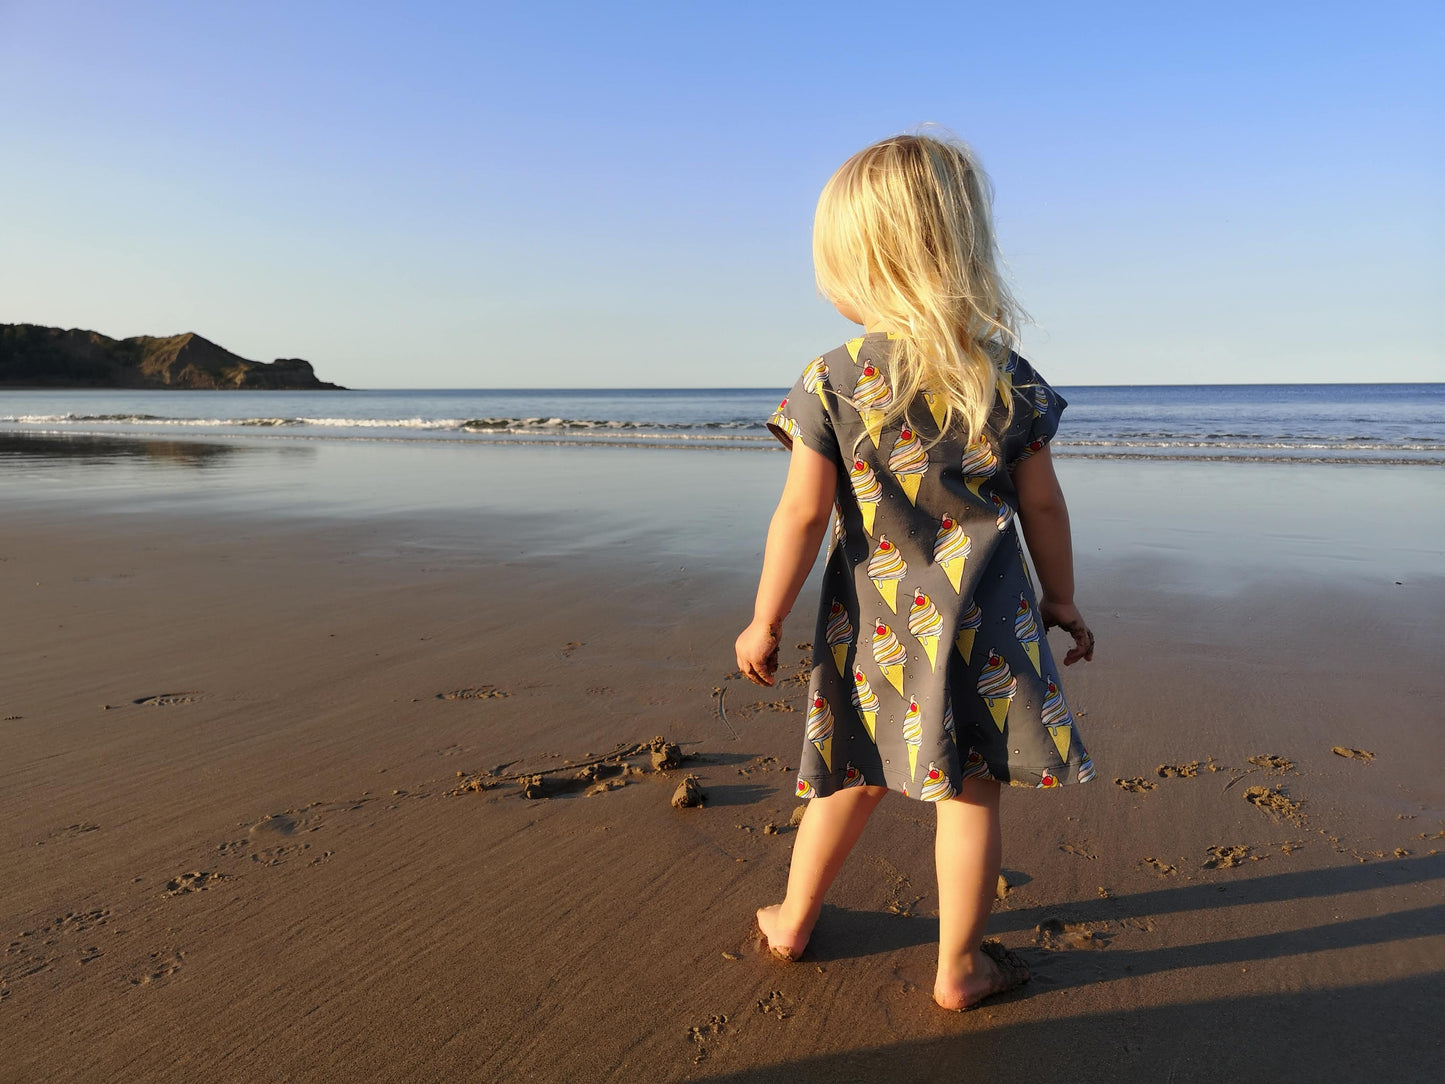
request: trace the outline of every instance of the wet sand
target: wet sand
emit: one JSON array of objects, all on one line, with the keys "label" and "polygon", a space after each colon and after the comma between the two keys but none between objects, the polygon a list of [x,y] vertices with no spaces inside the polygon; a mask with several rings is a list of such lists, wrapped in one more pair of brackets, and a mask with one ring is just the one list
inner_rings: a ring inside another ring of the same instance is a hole
[{"label": "wet sand", "polygon": [[[750,937],[754,907],[780,897],[788,859],[809,605],[785,628],[784,683],[770,693],[731,678],[731,640],[750,611],[755,507],[725,497],[713,516],[736,521],[725,558],[688,559],[686,537],[646,546],[647,532],[603,533],[587,545],[530,549],[546,525],[496,513],[476,538],[388,518],[253,518],[36,506],[6,517],[0,547],[7,620],[0,628],[0,944],[1,1078],[19,1080],[799,1080],[980,1080],[1004,1072],[1048,1080],[1433,1079],[1445,963],[1439,663],[1445,583],[1375,561],[1349,578],[1319,560],[1290,561],[1289,531],[1271,534],[1280,555],[1250,576],[1199,578],[1215,551],[1205,530],[1122,554],[1071,489],[1080,530],[1081,604],[1100,637],[1099,659],[1064,676],[1101,776],[1057,793],[1011,790],[1004,796],[1006,892],[989,930],[1028,959],[1035,978],[1019,992],[962,1016],[938,1011],[929,1000],[936,932],[931,809],[890,796],[844,870],[804,960],[777,965]],[[681,764],[655,771],[647,742],[660,735],[679,745]],[[689,773],[705,795],[701,808],[673,808],[671,797]]]}]

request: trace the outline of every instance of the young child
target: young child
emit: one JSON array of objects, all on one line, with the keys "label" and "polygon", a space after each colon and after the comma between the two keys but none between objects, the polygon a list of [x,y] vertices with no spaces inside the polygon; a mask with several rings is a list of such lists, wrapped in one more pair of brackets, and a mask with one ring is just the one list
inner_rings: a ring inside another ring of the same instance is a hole
[{"label": "young child", "polygon": [[[771,430],[792,452],[787,480],[769,531],[753,622],[736,641],[737,665],[755,684],[772,685],[781,627],[815,559],[836,503],[835,532],[822,587],[797,794],[811,800],[795,844],[785,900],[757,912],[758,924],[774,956],[796,960],[808,941],[827,891],[879,800],[890,790],[935,804],[940,943],[934,998],[941,1007],[963,1010],[1028,980],[1020,958],[983,936],[1000,868],[1000,784],[1045,787],[1090,780],[1094,771],[1064,698],[1044,630],[1059,625],[1075,638],[1063,664],[1092,659],[1094,638],[1074,604],[1070,522],[1048,449],[1066,402],[1014,352],[1015,305],[998,272],[987,179],[965,145],[931,136],[906,134],[870,146],[846,161],[822,191],[814,224],[814,259],[819,287],[845,318],[865,326],[866,334],[813,361],[768,422]],[[1021,527],[1042,591],[1036,599],[1019,537]]]}]

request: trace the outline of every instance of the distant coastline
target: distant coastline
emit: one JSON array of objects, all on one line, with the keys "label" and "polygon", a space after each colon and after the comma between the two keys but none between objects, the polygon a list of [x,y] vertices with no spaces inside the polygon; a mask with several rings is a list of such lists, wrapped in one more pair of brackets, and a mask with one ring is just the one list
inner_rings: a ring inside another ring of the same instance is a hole
[{"label": "distant coastline", "polygon": [[269,364],[243,358],[193,332],[164,337],[140,336],[117,340],[94,331],[27,324],[0,324],[0,388],[11,389],[249,390],[296,390],[345,391],[343,386],[318,379],[310,363],[300,358],[279,358]]}]

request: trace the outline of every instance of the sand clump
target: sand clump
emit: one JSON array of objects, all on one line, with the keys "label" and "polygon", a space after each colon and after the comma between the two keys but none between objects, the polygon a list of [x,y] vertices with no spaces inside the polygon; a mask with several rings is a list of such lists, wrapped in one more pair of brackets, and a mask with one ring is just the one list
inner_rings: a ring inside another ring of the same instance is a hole
[{"label": "sand clump", "polygon": [[1376,758],[1373,752],[1360,749],[1356,749],[1340,746],[1333,746],[1331,751],[1336,755],[1346,758],[1358,760],[1365,763],[1371,762]]},{"label": "sand clump", "polygon": [[698,778],[694,775],[689,774],[678,785],[671,798],[671,805],[675,808],[694,808],[703,806],[704,797]]},{"label": "sand clump", "polygon": [[1264,860],[1268,856],[1252,854],[1250,846],[1242,845],[1225,846],[1221,845],[1213,845],[1206,850],[1210,857],[1204,864],[1204,868],[1208,869],[1223,868],[1234,868],[1249,860],[1255,861]]},{"label": "sand clump", "polygon": [[1141,777],[1132,777],[1130,778],[1116,778],[1113,782],[1123,790],[1135,793],[1142,793],[1155,789],[1158,785]]},{"label": "sand clump", "polygon": [[1294,769],[1294,763],[1287,758],[1271,754],[1261,754],[1247,758],[1249,763],[1276,773],[1283,773]]}]

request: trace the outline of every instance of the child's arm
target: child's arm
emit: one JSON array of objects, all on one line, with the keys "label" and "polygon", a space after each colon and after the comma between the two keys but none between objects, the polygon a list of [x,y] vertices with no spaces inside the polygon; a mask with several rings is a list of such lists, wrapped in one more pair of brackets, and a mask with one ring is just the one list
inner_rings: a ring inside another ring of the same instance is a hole
[{"label": "child's arm", "polygon": [[1094,637],[1074,603],[1074,579],[1071,532],[1067,507],[1053,467],[1049,446],[1045,447],[1015,465],[1012,474],[1019,501],[1018,513],[1027,545],[1040,581],[1041,593],[1039,608],[1045,627],[1059,626],[1072,635],[1075,643],[1063,659],[1066,666],[1079,660],[1092,661]]},{"label": "child's arm", "polygon": [[837,470],[832,460],[807,447],[801,440],[793,441],[789,471],[782,495],[770,525],[753,620],[736,641],[737,666],[753,683],[771,686],[777,666],[780,628],[817,557],[833,505],[837,482]]}]

